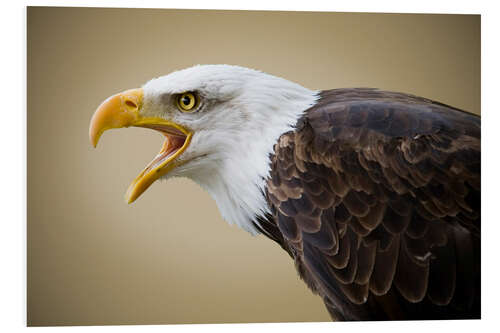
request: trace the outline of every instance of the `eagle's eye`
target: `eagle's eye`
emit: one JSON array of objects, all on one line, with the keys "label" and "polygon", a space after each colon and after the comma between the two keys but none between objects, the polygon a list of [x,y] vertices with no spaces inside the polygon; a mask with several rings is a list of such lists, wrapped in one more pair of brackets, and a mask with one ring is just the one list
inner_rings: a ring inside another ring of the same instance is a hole
[{"label": "eagle's eye", "polygon": [[177,104],[179,109],[183,112],[188,112],[193,111],[195,107],[197,104],[197,100],[195,95],[194,94],[190,92],[180,94],[177,98]]}]

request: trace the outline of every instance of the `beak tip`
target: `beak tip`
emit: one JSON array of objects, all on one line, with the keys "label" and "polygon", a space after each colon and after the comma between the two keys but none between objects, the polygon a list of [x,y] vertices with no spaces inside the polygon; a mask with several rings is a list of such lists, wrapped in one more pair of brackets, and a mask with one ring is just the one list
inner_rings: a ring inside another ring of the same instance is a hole
[{"label": "beak tip", "polygon": [[94,149],[95,148],[96,148],[99,141],[100,137],[102,133],[100,133],[96,131],[91,126],[89,133],[89,140]]},{"label": "beak tip", "polygon": [[126,203],[130,205],[131,204],[137,199],[137,195],[133,195],[132,189],[130,188],[129,188],[126,193],[124,197]]}]

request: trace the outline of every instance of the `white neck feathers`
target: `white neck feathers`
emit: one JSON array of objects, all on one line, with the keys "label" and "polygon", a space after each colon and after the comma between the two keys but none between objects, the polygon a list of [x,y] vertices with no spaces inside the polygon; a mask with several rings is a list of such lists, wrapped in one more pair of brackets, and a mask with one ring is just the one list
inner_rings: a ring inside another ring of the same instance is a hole
[{"label": "white neck feathers", "polygon": [[231,107],[238,107],[244,120],[238,131],[228,131],[220,145],[224,147],[214,160],[213,168],[205,168],[206,172],[192,174],[191,178],[208,191],[215,200],[224,219],[231,224],[235,224],[253,234],[259,234],[252,221],[256,222],[258,217],[270,212],[265,196],[266,180],[269,176],[270,166],[270,157],[274,152],[274,146],[281,135],[293,129],[299,119],[308,108],[315,104],[317,97],[317,92],[309,90],[289,81],[264,74],[259,80],[246,87],[243,93],[231,102]]}]

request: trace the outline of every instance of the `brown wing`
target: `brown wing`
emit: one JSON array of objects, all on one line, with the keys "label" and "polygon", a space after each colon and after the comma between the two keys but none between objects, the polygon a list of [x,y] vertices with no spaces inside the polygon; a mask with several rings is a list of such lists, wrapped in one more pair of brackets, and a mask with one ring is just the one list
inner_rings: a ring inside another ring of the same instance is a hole
[{"label": "brown wing", "polygon": [[322,295],[333,318],[349,320],[457,318],[479,318],[480,290],[480,118],[442,104],[418,97],[369,89],[342,89],[322,92],[320,101],[300,120],[296,131],[284,134],[276,145],[267,190],[267,195],[280,235],[270,227],[275,237],[294,258],[300,275],[312,289]]}]

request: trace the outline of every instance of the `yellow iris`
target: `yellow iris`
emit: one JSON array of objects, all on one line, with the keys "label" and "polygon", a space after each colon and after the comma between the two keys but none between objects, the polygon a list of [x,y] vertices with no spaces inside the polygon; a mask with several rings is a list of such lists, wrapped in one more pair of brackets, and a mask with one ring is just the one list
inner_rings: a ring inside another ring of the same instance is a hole
[{"label": "yellow iris", "polygon": [[194,94],[189,92],[185,92],[187,93],[180,94],[177,99],[177,103],[180,110],[184,112],[188,112],[193,110],[196,104],[196,98]]}]

